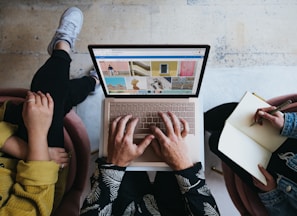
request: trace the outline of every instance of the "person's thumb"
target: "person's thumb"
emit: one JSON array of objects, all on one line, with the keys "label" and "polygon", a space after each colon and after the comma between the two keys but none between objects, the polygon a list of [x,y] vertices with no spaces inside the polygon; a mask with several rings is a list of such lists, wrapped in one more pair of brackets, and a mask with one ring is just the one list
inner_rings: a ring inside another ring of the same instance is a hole
[{"label": "person's thumb", "polygon": [[145,150],[150,144],[154,138],[154,136],[152,135],[147,135],[138,146],[139,151],[141,151],[143,153]]}]

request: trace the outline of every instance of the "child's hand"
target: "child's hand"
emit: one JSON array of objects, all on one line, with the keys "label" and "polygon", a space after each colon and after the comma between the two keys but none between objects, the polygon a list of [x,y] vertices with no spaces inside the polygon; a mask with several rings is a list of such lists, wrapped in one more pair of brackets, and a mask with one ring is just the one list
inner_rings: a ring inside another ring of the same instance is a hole
[{"label": "child's hand", "polygon": [[255,186],[259,188],[261,190],[267,192],[272,190],[276,188],[277,185],[276,182],[273,177],[265,168],[260,165],[258,165],[258,167],[261,172],[265,177],[267,182],[267,185],[265,185],[261,182],[255,178],[253,178],[253,182]]},{"label": "child's hand", "polygon": [[47,135],[49,127],[50,127],[52,121],[54,102],[53,104],[53,100],[51,97],[48,93],[45,96],[42,92],[34,93],[29,91],[27,94],[26,101],[23,108],[23,113],[22,113],[25,125],[28,131],[28,136],[32,133],[36,135]]},{"label": "child's hand", "polygon": [[27,161],[46,161],[50,160],[48,149],[47,136],[52,120],[54,103],[52,97],[48,94],[44,95],[42,92],[34,93],[29,91],[27,94],[26,101],[24,104],[22,113],[24,122],[28,132],[28,146]]},{"label": "child's hand", "polygon": [[49,147],[49,151],[50,159],[54,161],[58,164],[59,164],[61,168],[67,167],[69,164],[70,157],[69,155],[64,148],[54,147]]}]

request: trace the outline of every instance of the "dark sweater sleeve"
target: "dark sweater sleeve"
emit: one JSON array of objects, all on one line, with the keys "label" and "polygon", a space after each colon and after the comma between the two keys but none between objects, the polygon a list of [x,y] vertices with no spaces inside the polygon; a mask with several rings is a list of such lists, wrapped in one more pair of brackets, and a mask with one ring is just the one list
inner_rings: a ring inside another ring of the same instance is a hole
[{"label": "dark sweater sleeve", "polygon": [[220,215],[215,199],[212,195],[210,190],[206,184],[204,174],[200,161],[193,166],[184,170],[179,171],[175,171],[175,175],[185,202],[188,212],[189,210],[189,215]]},{"label": "dark sweater sleeve", "polygon": [[83,206],[81,210],[81,215],[87,216],[94,215],[98,215],[99,211],[103,215],[107,216],[112,214],[112,205],[118,194],[118,191],[125,172],[126,167],[121,167],[106,163],[105,160],[101,158],[96,161],[98,165],[94,173],[91,178],[91,191],[88,195],[84,201]]}]

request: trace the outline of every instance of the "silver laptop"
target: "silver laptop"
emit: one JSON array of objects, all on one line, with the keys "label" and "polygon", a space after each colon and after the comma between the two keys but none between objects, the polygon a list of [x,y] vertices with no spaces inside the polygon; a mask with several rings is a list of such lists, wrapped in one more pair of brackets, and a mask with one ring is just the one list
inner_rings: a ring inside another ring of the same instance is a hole
[{"label": "silver laptop", "polygon": [[[208,56],[210,48],[210,45],[89,45],[88,48],[91,55],[94,66],[97,71],[105,96],[104,102],[103,137],[99,146],[99,156],[107,156],[109,125],[112,120],[121,115],[131,114],[139,120],[134,136],[135,144],[147,134],[150,133],[149,126],[154,124],[162,129],[166,133],[163,123],[157,113],[160,111],[165,112],[170,111],[187,120],[190,126],[190,134],[186,137],[191,159],[195,162],[199,161],[199,142],[198,136],[204,136],[198,133],[198,124],[199,120],[197,112],[199,111],[199,102],[198,97]],[[148,147],[142,156],[131,163],[127,170],[170,170],[167,164],[155,155],[151,147]]]}]

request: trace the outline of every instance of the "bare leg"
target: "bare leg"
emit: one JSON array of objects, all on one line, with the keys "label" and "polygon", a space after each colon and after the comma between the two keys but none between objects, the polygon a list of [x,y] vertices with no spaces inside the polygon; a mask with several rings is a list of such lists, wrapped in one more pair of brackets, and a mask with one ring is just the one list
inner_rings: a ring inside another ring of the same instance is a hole
[{"label": "bare leg", "polygon": [[69,54],[71,50],[69,43],[65,41],[61,40],[62,41],[58,41],[54,47],[54,50],[63,50]]}]

